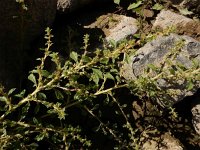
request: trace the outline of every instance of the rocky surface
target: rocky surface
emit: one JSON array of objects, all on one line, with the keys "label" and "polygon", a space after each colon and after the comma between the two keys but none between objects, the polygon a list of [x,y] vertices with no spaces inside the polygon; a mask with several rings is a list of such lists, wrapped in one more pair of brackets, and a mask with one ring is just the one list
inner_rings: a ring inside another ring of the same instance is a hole
[{"label": "rocky surface", "polygon": [[128,17],[123,15],[111,14],[106,14],[108,15],[103,15],[97,18],[96,21],[91,24],[87,26],[85,26],[85,28],[89,28],[93,29],[94,28],[98,28],[102,30],[104,32],[105,36],[105,40],[108,42],[112,40],[113,40],[116,42],[118,42],[123,39],[136,33],[138,29],[138,21],[135,19],[131,17]]},{"label": "rocky surface", "polygon": [[200,135],[200,98],[198,94],[193,101],[192,107],[191,111],[193,116],[193,122],[192,120],[194,128],[196,132]]},{"label": "rocky surface", "polygon": [[188,35],[195,38],[196,39],[200,41],[200,22],[189,18],[179,14],[173,12],[169,10],[162,10],[157,16],[155,21],[153,25],[153,28],[159,28],[164,29],[168,28],[173,27],[175,28],[175,32],[179,34],[183,34]]},{"label": "rocky surface", "polygon": [[57,10],[61,13],[66,13],[71,12],[80,8],[88,4],[93,3],[104,3],[112,0],[57,0]]},{"label": "rocky surface", "polygon": [[152,139],[147,140],[143,145],[142,149],[145,150],[184,150],[184,148],[178,139],[175,138],[170,135],[171,134],[167,132],[164,134],[160,136],[162,137],[158,140]]},{"label": "rocky surface", "polygon": [[63,13],[71,12],[72,11],[78,8],[80,8],[80,7],[89,3],[92,1],[95,1],[93,0],[58,0],[57,3],[57,10]]},{"label": "rocky surface", "polygon": [[[196,60],[199,65],[200,63],[200,42],[197,41],[187,36],[180,36],[175,34],[171,34],[171,35],[163,37],[159,37],[151,42],[148,43],[141,48],[136,52],[136,56],[131,57],[131,63],[129,64],[125,64],[122,70],[122,75],[128,80],[133,80],[140,76],[144,75],[144,71],[150,63],[158,67],[162,67],[163,68],[167,67],[167,63],[164,63],[166,55],[168,55],[172,51],[174,47],[176,47],[177,42],[184,40],[184,46],[180,49],[179,53],[173,61],[172,60],[173,64],[178,63],[182,64],[185,68],[189,69],[192,65],[192,60]],[[186,96],[188,96],[194,94],[200,86],[200,85],[199,81],[191,90],[187,90],[185,81],[174,81],[174,83],[167,83],[169,82],[163,80],[159,80],[158,85],[164,90],[172,90],[176,91],[177,94],[173,95],[169,95],[167,104],[169,102],[171,106],[175,103],[181,100]],[[152,77],[156,77],[156,74],[152,73]]]},{"label": "rocky surface", "polygon": [[197,14],[200,14],[200,1],[198,0],[169,0],[173,3],[172,4],[180,6],[181,4],[183,8],[184,7],[190,10],[191,10]]}]

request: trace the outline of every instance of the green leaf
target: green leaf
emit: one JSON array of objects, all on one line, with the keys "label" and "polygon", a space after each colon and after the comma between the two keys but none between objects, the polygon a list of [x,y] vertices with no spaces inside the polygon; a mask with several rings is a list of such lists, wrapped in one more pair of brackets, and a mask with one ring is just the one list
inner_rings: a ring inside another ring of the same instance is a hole
[{"label": "green leaf", "polygon": [[36,149],[40,146],[36,143],[32,143],[29,145],[32,150],[35,149]]},{"label": "green leaf", "polygon": [[40,92],[38,94],[38,99],[44,100],[47,99],[46,95],[44,93]]},{"label": "green leaf", "polygon": [[87,63],[92,61],[92,58],[91,58],[87,56],[83,56],[82,59],[83,62]]},{"label": "green leaf", "polygon": [[109,58],[104,57],[100,59],[100,63],[107,65],[109,61]]},{"label": "green leaf", "polygon": [[0,97],[0,101],[5,102],[7,101],[7,98],[5,96],[1,96],[3,97]]},{"label": "green leaf", "polygon": [[39,124],[38,120],[34,117],[33,118],[33,123],[37,125]]},{"label": "green leaf", "polygon": [[16,89],[17,88],[13,88],[9,90],[8,95],[11,95]]},{"label": "green leaf", "polygon": [[20,120],[24,119],[26,116],[30,107],[30,103],[29,102],[22,108],[21,117],[20,115]]},{"label": "green leaf", "polygon": [[181,8],[183,9],[179,9],[179,12],[183,15],[189,15],[193,14],[193,12],[188,10],[187,8]]},{"label": "green leaf", "polygon": [[153,64],[149,64],[147,65],[148,67],[149,68],[153,71],[157,71],[157,67]]},{"label": "green leaf", "polygon": [[172,75],[175,75],[176,72],[175,71],[173,68],[170,68],[169,71]]},{"label": "green leaf", "polygon": [[58,90],[54,90],[55,92],[56,97],[58,100],[62,99],[60,100],[64,99],[64,97],[62,93]]},{"label": "green leaf", "polygon": [[25,94],[26,90],[24,90],[20,93],[15,95],[15,97],[23,98]]},{"label": "green leaf", "polygon": [[103,72],[102,74],[101,70],[93,68],[92,69],[94,74],[96,75],[101,79],[103,79]]},{"label": "green leaf", "polygon": [[187,86],[187,90],[192,90],[194,88],[194,84],[191,79],[189,82],[188,80]]},{"label": "green leaf", "polygon": [[127,10],[131,10],[139,7],[142,3],[142,1],[138,1],[138,2],[130,4],[127,9]]},{"label": "green leaf", "polygon": [[35,115],[36,114],[39,112],[40,108],[40,104],[38,102],[34,110]]},{"label": "green leaf", "polygon": [[36,79],[34,75],[35,74],[30,74],[28,77],[28,79],[34,83],[34,86],[38,85],[37,84]]},{"label": "green leaf", "polygon": [[91,79],[91,80],[95,82],[95,83],[97,86],[99,82],[99,78],[98,75],[94,74],[92,74]]},{"label": "green leaf", "polygon": [[114,3],[119,5],[120,4],[120,0],[114,0]]},{"label": "green leaf", "polygon": [[116,48],[117,46],[117,42],[115,40],[111,39],[109,42],[112,47],[112,48]]},{"label": "green leaf", "polygon": [[152,8],[152,9],[157,10],[162,10],[163,9],[163,5],[162,5],[158,3],[156,3]]},{"label": "green leaf", "polygon": [[98,104],[97,104],[90,110],[93,111],[98,109],[100,105]]},{"label": "green leaf", "polygon": [[78,54],[75,52],[73,50],[70,54],[70,58],[74,60],[76,63],[78,60]]},{"label": "green leaf", "polygon": [[132,59],[131,58],[128,54],[123,54],[125,55],[124,60],[127,64],[131,64],[132,63]]},{"label": "green leaf", "polygon": [[115,79],[110,73],[106,73],[104,76],[108,79],[115,80]]},{"label": "green leaf", "polygon": [[49,72],[46,70],[41,70],[41,72],[42,76],[47,77],[45,78],[49,77],[50,74],[51,76],[50,72]]},{"label": "green leaf", "polygon": [[116,73],[120,72],[116,69],[111,69],[110,72]]},{"label": "green leaf", "polygon": [[44,133],[40,133],[40,134],[35,137],[35,138],[37,141],[41,141],[45,138],[45,134]]}]

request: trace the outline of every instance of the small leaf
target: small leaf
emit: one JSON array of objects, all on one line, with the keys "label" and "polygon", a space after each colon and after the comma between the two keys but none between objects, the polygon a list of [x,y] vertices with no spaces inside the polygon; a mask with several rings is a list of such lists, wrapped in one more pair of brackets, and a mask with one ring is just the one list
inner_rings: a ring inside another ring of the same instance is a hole
[{"label": "small leaf", "polygon": [[39,124],[38,120],[34,117],[33,118],[33,123],[37,125]]},{"label": "small leaf", "polygon": [[187,84],[187,90],[192,90],[194,88],[194,84],[191,79]]},{"label": "small leaf", "polygon": [[99,108],[99,104],[97,104],[90,110],[92,111],[97,110]]},{"label": "small leaf", "polygon": [[37,84],[36,79],[34,75],[35,74],[30,74],[28,77],[28,79],[34,83],[34,86],[38,85]]},{"label": "small leaf", "polygon": [[22,108],[21,117],[20,115],[20,120],[24,119],[26,116],[30,107],[30,103],[29,102]]},{"label": "small leaf", "polygon": [[46,95],[44,93],[40,92],[38,94],[38,99],[44,100],[47,99]]},{"label": "small leaf", "polygon": [[91,78],[95,83],[97,86],[99,82],[99,78],[97,74],[92,74]]},{"label": "small leaf", "polygon": [[46,78],[50,76],[48,75],[52,75],[46,70],[41,70],[41,72],[42,76],[46,77]]},{"label": "small leaf", "polygon": [[117,73],[118,73],[118,70],[116,69],[111,69],[110,72]]},{"label": "small leaf", "polygon": [[1,96],[3,97],[0,97],[0,101],[5,102],[7,101],[7,98],[5,96]]},{"label": "small leaf", "polygon": [[40,146],[36,143],[32,143],[28,146],[30,146],[30,148],[35,149]]},{"label": "small leaf", "polygon": [[109,42],[112,48],[116,48],[117,46],[117,42],[115,40],[111,39]]},{"label": "small leaf", "polygon": [[97,76],[101,79],[103,79],[103,72],[102,74],[101,70],[93,68],[92,69],[94,74],[99,75]]},{"label": "small leaf", "polygon": [[149,68],[153,71],[157,71],[157,67],[153,64],[148,64],[148,68]]},{"label": "small leaf", "polygon": [[131,10],[139,7],[142,3],[142,1],[138,1],[138,2],[130,4],[127,9],[127,10]]},{"label": "small leaf", "polygon": [[187,8],[181,8],[183,9],[179,9],[179,12],[183,15],[189,15],[193,14],[193,12],[188,10]]},{"label": "small leaf", "polygon": [[15,95],[15,97],[23,98],[25,94],[26,90],[24,90],[20,93]]},{"label": "small leaf", "polygon": [[73,50],[70,54],[70,58],[74,60],[76,63],[78,60],[78,54],[75,52]]},{"label": "small leaf", "polygon": [[100,59],[100,63],[107,65],[109,61],[109,58],[104,57]]},{"label": "small leaf", "polygon": [[170,68],[169,71],[172,75],[175,75],[176,72],[175,71],[173,68]]},{"label": "small leaf", "polygon": [[40,133],[40,134],[35,137],[35,138],[37,141],[41,141],[45,138],[45,134],[44,133]]},{"label": "small leaf", "polygon": [[91,58],[87,56],[83,56],[82,59],[82,61],[87,63],[92,61],[92,58]]},{"label": "small leaf", "polygon": [[55,92],[56,97],[58,100],[62,99],[60,100],[64,99],[64,97],[62,93],[58,90],[54,90]]},{"label": "small leaf", "polygon": [[163,9],[163,5],[162,5],[158,3],[156,3],[152,8],[152,9],[157,10],[162,10]]},{"label": "small leaf", "polygon": [[115,80],[115,79],[110,73],[106,73],[104,76],[108,79]]},{"label": "small leaf", "polygon": [[120,0],[114,0],[114,3],[119,5],[120,4]]},{"label": "small leaf", "polygon": [[39,112],[40,108],[40,104],[37,103],[36,108],[35,106],[34,113],[37,114]]},{"label": "small leaf", "polygon": [[9,90],[8,95],[11,95],[16,89],[17,88],[13,88]]}]

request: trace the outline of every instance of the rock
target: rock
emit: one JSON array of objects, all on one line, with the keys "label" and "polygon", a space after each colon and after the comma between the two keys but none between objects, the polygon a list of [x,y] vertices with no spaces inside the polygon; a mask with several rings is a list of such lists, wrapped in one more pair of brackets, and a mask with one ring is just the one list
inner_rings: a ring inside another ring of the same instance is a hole
[{"label": "rock", "polygon": [[[192,59],[195,60],[198,65],[200,65],[200,43],[192,38],[187,36],[180,36],[176,34],[172,34],[164,37],[159,37],[151,42],[148,43],[138,50],[135,55],[130,58],[131,63],[127,63],[122,67],[121,72],[125,79],[130,80],[134,80],[140,76],[144,76],[144,72],[148,65],[152,64],[155,66],[160,67],[164,69],[168,67],[168,63],[166,63],[165,58],[169,56],[172,51],[174,50],[178,43],[180,44],[182,40],[182,47],[176,48],[179,52],[175,55],[175,59],[171,60],[173,64],[177,64],[178,63],[185,67],[185,69],[190,69],[192,66]],[[200,86],[200,80],[196,81],[192,88],[188,90],[188,83],[180,79],[171,83],[162,78],[157,80],[157,86],[166,91],[173,93],[165,96],[167,97],[161,97],[166,99],[168,101],[162,102],[158,102],[163,106],[171,106],[185,97],[194,94]],[[152,78],[156,76],[156,72],[152,71],[148,76]],[[176,65],[172,65],[170,69],[172,72],[176,70]],[[200,74],[200,70],[197,70],[196,78]],[[170,76],[171,72],[169,71],[166,73]]]},{"label": "rock", "polygon": [[93,2],[94,3],[99,3],[108,2],[111,0],[58,0],[57,5],[57,10],[61,13],[66,13],[71,12],[78,9],[79,8],[83,7],[84,6]]},{"label": "rock", "polygon": [[192,108],[191,112],[192,110],[193,118],[193,125],[196,132],[200,135],[200,104],[196,105]]},{"label": "rock", "polygon": [[163,10],[157,15],[156,20],[153,25],[153,28],[158,28],[165,29],[172,26],[176,28],[176,33],[188,35],[193,37],[200,41],[200,23],[199,21],[195,21],[192,19],[186,17],[182,15],[180,15],[168,10]]},{"label": "rock", "polygon": [[171,136],[170,133],[166,132],[166,133],[160,136],[162,137],[158,140],[150,139],[146,141],[142,147],[143,150],[182,150],[184,149],[182,145],[179,140]]},{"label": "rock", "polygon": [[119,42],[119,41],[124,39],[127,37],[132,35],[136,33],[138,29],[138,21],[135,19],[131,17],[129,17],[122,15],[112,14],[108,13],[110,14],[99,16],[96,21],[91,24],[87,26],[84,27],[87,28],[97,28],[102,29],[105,35],[105,40],[109,42],[110,40],[114,40],[115,42]]},{"label": "rock", "polygon": [[57,5],[57,10],[61,12],[66,12],[64,13],[69,12],[70,12],[82,6],[83,5],[85,5],[92,1],[93,0],[58,0]]},{"label": "rock", "polygon": [[200,14],[200,1],[198,0],[169,0],[173,3],[171,4],[178,5],[180,6],[181,4],[183,8],[184,7],[188,9],[193,11],[194,13],[199,14]]},{"label": "rock", "polygon": [[193,120],[192,121],[195,131],[200,135],[200,96],[199,98],[200,94],[199,94],[194,98],[191,111],[193,116]]},{"label": "rock", "polygon": [[187,8],[193,11],[195,11],[193,12],[199,15],[200,15],[200,1],[198,0],[189,0],[191,1],[187,1],[185,5],[186,5]]},{"label": "rock", "polygon": [[45,28],[50,25],[51,25],[54,19],[56,13],[56,9],[57,1],[55,0],[33,0],[25,1],[26,7],[27,5],[28,10],[22,9],[21,5],[14,0],[7,0],[5,1],[0,1],[1,10],[0,11],[0,23],[1,21],[0,28],[0,66],[1,70],[0,75],[0,82],[5,86],[9,88],[14,87],[19,84],[20,80],[20,76],[22,75],[22,67],[24,56],[24,52],[29,49],[29,45],[32,41],[34,39],[39,35],[44,32]]},{"label": "rock", "polygon": [[194,21],[191,19],[186,17],[175,13],[169,10],[163,10],[157,15],[156,20],[153,25],[154,29],[156,27],[165,28],[169,27],[173,25],[173,26],[177,26],[178,24],[182,24],[182,26],[186,25],[188,23]]}]

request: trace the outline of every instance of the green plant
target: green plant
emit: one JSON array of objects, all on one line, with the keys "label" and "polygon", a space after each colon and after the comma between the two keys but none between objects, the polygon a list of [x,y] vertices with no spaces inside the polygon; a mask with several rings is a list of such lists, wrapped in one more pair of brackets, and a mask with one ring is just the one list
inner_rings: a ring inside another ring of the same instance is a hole
[{"label": "green plant", "polygon": [[[28,77],[34,87],[19,92],[15,89],[12,89],[7,92],[1,86],[0,91],[0,145],[1,149],[38,149],[41,145],[45,144],[52,149],[97,149],[94,143],[100,139],[95,139],[89,134],[96,133],[115,144],[111,148],[120,149],[141,149],[144,143],[151,139],[159,141],[161,135],[169,130],[174,136],[177,132],[187,134],[188,141],[195,145],[199,139],[195,134],[189,122],[180,118],[173,107],[164,110],[161,104],[170,104],[166,96],[172,96],[176,94],[177,90],[164,90],[160,88],[157,81],[161,79],[171,82],[177,80],[184,81],[185,85],[184,89],[190,90],[196,86],[196,83],[200,81],[200,72],[198,63],[194,60],[192,67],[188,69],[174,61],[184,43],[183,41],[179,41],[171,51],[164,59],[160,66],[149,64],[143,74],[132,81],[127,81],[121,76],[120,71],[121,66],[129,61],[129,56],[134,55],[136,45],[139,40],[143,44],[144,43],[152,40],[158,35],[167,35],[175,30],[171,28],[161,32],[156,32],[143,37],[141,35],[134,39],[129,41],[125,40],[120,43],[111,41],[109,48],[105,45],[103,49],[89,50],[89,35],[85,35],[83,41],[84,44],[80,52],[73,51],[73,46],[69,44],[70,53],[68,58],[61,58],[59,53],[53,52],[51,49],[53,44],[52,39],[51,29],[47,27],[45,37],[46,41],[45,48],[41,50],[43,57],[37,59],[39,64],[31,71]],[[141,0],[130,4],[129,9],[142,16],[141,10],[152,5],[154,10],[161,10],[161,5],[157,2]],[[120,4],[120,0],[115,0],[115,3]],[[16,1],[20,3],[24,5],[24,1]],[[67,43],[71,43],[70,37]]]},{"label": "green plant", "polygon": [[[51,39],[52,37],[50,28],[47,28],[45,38],[47,40],[46,44],[46,48],[42,49],[44,53],[43,57],[37,60],[41,62],[35,69],[31,71],[28,78],[33,84],[33,90],[30,94],[24,90],[18,94],[14,94],[16,89],[11,89],[7,94],[1,87],[1,115],[0,119],[1,123],[1,147],[4,148],[12,147],[12,144],[21,148],[26,147],[26,148],[31,147],[32,148],[36,146],[38,141],[47,140],[60,145],[60,148],[68,149],[72,141],[78,141],[87,146],[90,146],[90,142],[79,135],[80,130],[79,127],[73,127],[64,123],[67,116],[68,109],[71,107],[78,106],[83,109],[87,110],[92,115],[92,110],[96,107],[95,100],[101,95],[107,95],[107,99],[111,95],[112,91],[127,86],[127,84],[123,83],[117,70],[117,63],[120,54],[122,54],[130,45],[124,45],[112,51],[108,49],[101,51],[97,49],[92,56],[88,56],[88,52],[87,50],[89,37],[87,34],[84,38],[83,54],[81,55],[73,51],[70,54],[70,60],[66,60],[65,62],[61,62],[58,53],[50,51],[52,44]],[[46,59],[51,59],[52,63],[56,66],[47,70],[45,69]],[[55,123],[60,121],[59,125],[52,123],[49,124],[43,120],[50,120],[55,118]],[[118,137],[106,126],[101,123],[113,136]],[[77,81],[82,79],[83,77],[88,83],[84,84]],[[114,80],[111,86],[107,85],[108,80]],[[18,116],[13,119],[12,115]],[[37,114],[44,114],[45,115],[39,116]],[[33,113],[30,117],[29,113]],[[30,137],[33,137],[32,142]],[[53,92],[55,94],[48,94]],[[94,108],[87,108],[90,106]],[[89,102],[89,106],[86,105]]]},{"label": "green plant", "polygon": [[[47,28],[45,37],[46,41],[46,48],[42,49],[44,56],[37,59],[40,63],[35,69],[30,72],[28,79],[32,82],[33,86],[32,92],[24,90],[17,94],[16,89],[12,89],[6,93],[1,86],[0,106],[1,110],[0,122],[0,146],[4,149],[14,148],[27,149],[35,149],[40,146],[40,142],[48,142],[51,148],[58,149],[69,149],[79,142],[79,148],[91,146],[93,139],[87,139],[82,130],[83,127],[79,125],[73,125],[73,121],[69,121],[73,114],[70,110],[75,109],[76,111],[80,110],[85,113],[79,115],[89,115],[98,122],[93,126],[97,132],[102,131],[105,136],[111,136],[112,140],[116,141],[115,149],[140,149],[144,141],[152,134],[159,135],[161,127],[168,127],[172,131],[178,122],[176,114],[171,107],[171,117],[167,118],[162,118],[163,114],[160,107],[156,102],[157,99],[165,102],[164,94],[171,94],[171,91],[163,91],[157,86],[155,81],[160,78],[164,78],[168,80],[183,79],[188,81],[188,89],[190,89],[196,84],[193,81],[199,80],[199,68],[197,65],[189,70],[181,69],[183,68],[177,64],[177,72],[168,73],[167,69],[171,67],[171,62],[181,46],[180,42],[166,58],[169,63],[168,68],[159,69],[151,65],[145,75],[138,78],[131,83],[127,82],[120,76],[119,69],[119,63],[126,60],[134,45],[134,41],[124,42],[118,45],[110,44],[114,46],[103,50],[97,49],[92,53],[88,51],[89,42],[89,36],[85,35],[84,40],[83,53],[79,54],[73,51],[70,54],[70,58],[62,62],[59,57],[58,53],[51,51],[52,41],[51,29]],[[126,101],[121,102],[119,96],[120,90],[125,90],[127,94],[131,92],[141,100],[141,105],[137,103],[133,103],[132,111],[134,112],[132,117],[126,112],[127,106]],[[104,110],[106,107],[111,108],[109,113],[114,112],[114,117],[119,117],[121,121],[116,121],[116,123],[112,123],[108,120],[103,122]],[[46,68],[46,64],[50,58],[52,68]],[[159,74],[154,77],[149,76],[153,70]],[[176,123],[170,123],[166,120],[169,119]],[[162,119],[158,122],[156,119],[157,117]],[[164,99],[159,99],[161,95]],[[76,122],[76,117],[72,119]],[[192,129],[188,127],[188,132]],[[194,80],[190,80],[195,76]],[[155,71],[160,69],[160,72]],[[153,117],[148,117],[149,114]]]}]

